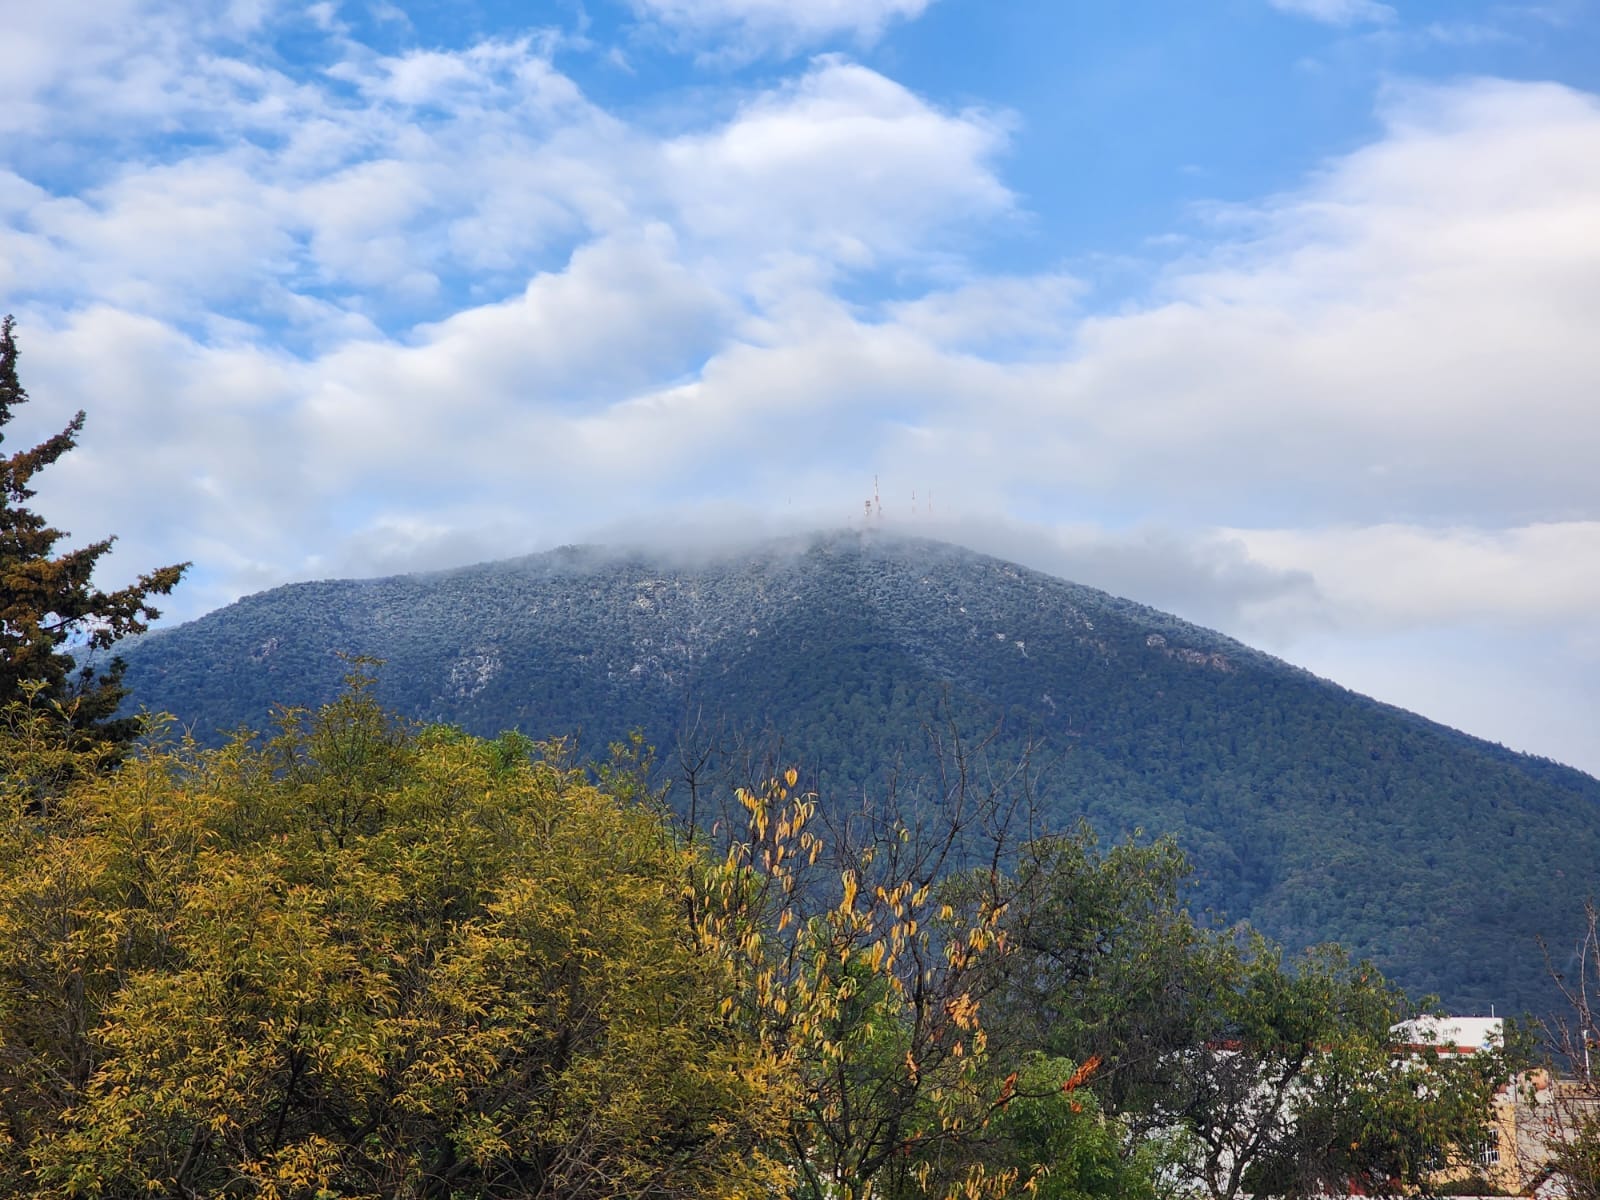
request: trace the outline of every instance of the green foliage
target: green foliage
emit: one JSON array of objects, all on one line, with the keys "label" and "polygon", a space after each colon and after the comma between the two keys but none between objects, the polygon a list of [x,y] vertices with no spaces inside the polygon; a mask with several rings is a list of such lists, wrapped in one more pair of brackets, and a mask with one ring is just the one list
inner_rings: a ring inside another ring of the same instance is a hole
[{"label": "green foliage", "polygon": [[1039,1200],[1154,1200],[1163,1144],[1158,1138],[1140,1138],[1130,1149],[1128,1129],[1116,1118],[1106,1114],[1093,1090],[1075,1082],[1080,1069],[1069,1060],[1036,1054],[1028,1054],[1014,1077],[1014,1096],[991,1120],[996,1156],[1016,1163],[1041,1164],[1045,1169],[1037,1178],[1034,1191]]},{"label": "green foliage", "polygon": [[320,713],[285,712],[279,735],[263,745],[240,738],[215,751],[159,742],[111,773],[69,783],[47,814],[13,803],[0,830],[0,1194],[50,1196],[198,1195],[427,1197],[768,1195],[784,1178],[761,1148],[789,1104],[785,1080],[759,1046],[727,1021],[720,1002],[735,989],[727,961],[708,955],[684,917],[685,887],[696,866],[650,811],[620,803],[515,739],[489,744],[447,728],[413,729],[381,711],[360,686]]},{"label": "green foliage", "polygon": [[1291,1197],[1355,1190],[1369,1195],[1393,1195],[1422,1187],[1440,1164],[1463,1160],[1484,1136],[1493,1093],[1510,1075],[1502,1056],[1492,1051],[1462,1056],[1438,1047],[1398,1048],[1396,1026],[1419,1011],[1367,963],[1352,963],[1338,946],[1317,947],[1287,965],[1280,950],[1254,935],[1240,953],[1237,969],[1188,1050],[1177,1056],[1172,1091],[1165,1101],[1192,1138],[1191,1172],[1213,1198],[1230,1198],[1242,1192]]},{"label": "green foliage", "polygon": [[1100,1065],[1088,1086],[1137,1141],[1165,1133],[1175,1153],[1155,1173],[1185,1181],[1220,1200],[1246,1192],[1291,1196],[1361,1191],[1373,1195],[1421,1185],[1441,1155],[1450,1161],[1482,1138],[1493,1089],[1510,1074],[1504,1054],[1451,1055],[1429,1046],[1397,1052],[1395,1026],[1418,1013],[1404,995],[1367,963],[1353,963],[1338,946],[1317,947],[1289,962],[1281,949],[1250,930],[1199,927],[1178,902],[1184,862],[1170,843],[1123,843],[1102,854],[1088,829],[1032,846],[1021,857],[1012,954],[1003,965],[1004,984],[996,998],[1013,1041]]},{"label": "green foliage", "polygon": [[1240,964],[1231,939],[1199,927],[1182,901],[1181,889],[1189,873],[1188,861],[1169,838],[1145,844],[1135,836],[1102,852],[1093,831],[1081,824],[1073,834],[1036,840],[1020,856],[1011,931],[1015,946],[998,999],[1010,1040],[1051,1054],[1100,1063],[1094,1090],[1139,1133],[1151,1132],[1166,1120],[1161,1099],[1171,1091],[1177,1055],[1205,1036],[1212,1011],[1238,976]]},{"label": "green foliage", "polygon": [[[158,614],[148,597],[169,594],[188,564],[159,568],[124,589],[104,593],[91,583],[96,562],[113,546],[110,538],[58,555],[55,545],[66,536],[24,505],[36,493],[30,485],[36,475],[74,447],[86,417],[79,411],[64,429],[35,447],[0,458],[0,704],[18,700],[29,681],[43,683],[43,698],[55,702],[75,730],[88,739],[116,743],[128,741],[137,731],[137,721],[113,718],[125,695],[122,662],[113,659],[103,670],[77,668],[71,647],[104,652],[122,637],[143,632]],[[0,430],[13,419],[15,408],[29,399],[18,379],[12,317],[0,319]]]},{"label": "green foliage", "polygon": [[8,806],[43,816],[68,785],[93,777],[113,762],[119,750],[112,743],[78,737],[72,726],[71,714],[59,700],[49,698],[47,684],[33,679],[21,684],[21,698],[0,706],[0,774]]}]

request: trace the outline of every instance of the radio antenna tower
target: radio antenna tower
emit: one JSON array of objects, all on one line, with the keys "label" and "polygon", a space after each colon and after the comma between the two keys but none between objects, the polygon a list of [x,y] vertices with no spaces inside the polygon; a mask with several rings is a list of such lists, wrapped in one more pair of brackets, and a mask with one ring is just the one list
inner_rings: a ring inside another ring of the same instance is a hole
[{"label": "radio antenna tower", "polygon": [[882,505],[879,491],[878,478],[875,474],[872,497],[864,501],[864,521],[865,527],[870,528],[882,522]]}]

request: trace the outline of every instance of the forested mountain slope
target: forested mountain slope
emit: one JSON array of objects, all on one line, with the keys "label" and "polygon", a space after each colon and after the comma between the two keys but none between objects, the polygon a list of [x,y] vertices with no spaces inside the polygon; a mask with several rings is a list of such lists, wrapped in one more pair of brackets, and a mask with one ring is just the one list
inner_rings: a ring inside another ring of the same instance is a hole
[{"label": "forested mountain slope", "polygon": [[1057,828],[1086,815],[1107,838],[1135,828],[1174,835],[1195,860],[1194,903],[1252,922],[1291,946],[1337,938],[1415,991],[1435,991],[1459,1011],[1545,1004],[1550,992],[1537,936],[1563,946],[1575,938],[1600,854],[1600,782],[1574,770],[1505,750],[1354,694],[1217,634],[1125,600],[955,547],[868,531],[784,541],[700,561],[576,548],[437,574],[284,586],[136,643],[126,653],[134,702],[174,713],[204,739],[241,724],[266,727],[271,704],[317,704],[334,695],[347,668],[339,653],[383,658],[378,697],[411,716],[490,734],[513,726],[537,737],[578,731],[590,753],[636,726],[668,748],[693,712],[737,730],[781,732],[786,753],[810,771],[825,803],[858,803],[890,780],[931,772],[924,724],[948,715],[973,732],[1002,722],[994,761],[1034,748],[1042,810]]}]

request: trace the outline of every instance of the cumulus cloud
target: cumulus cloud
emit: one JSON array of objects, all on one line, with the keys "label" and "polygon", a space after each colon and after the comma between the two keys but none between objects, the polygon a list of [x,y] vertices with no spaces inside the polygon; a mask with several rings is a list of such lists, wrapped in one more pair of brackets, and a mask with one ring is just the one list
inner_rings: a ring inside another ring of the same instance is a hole
[{"label": "cumulus cloud", "polygon": [[197,0],[62,0],[46,5],[26,5],[6,13],[6,38],[0,42],[0,138],[56,136],[89,132],[113,144],[149,131],[214,128],[222,120],[235,131],[272,117],[293,99],[277,87],[285,81],[281,75],[215,50],[218,45],[250,39],[275,22],[310,20],[276,2],[217,4]]},{"label": "cumulus cloud", "polygon": [[588,241],[664,225],[681,235],[684,255],[731,293],[751,287],[786,291],[794,271],[821,275],[939,258],[928,238],[1007,213],[1014,202],[994,171],[1008,138],[1005,119],[985,111],[944,112],[875,72],[835,57],[822,57],[792,79],[754,96],[728,119],[664,140],[645,136],[591,104],[532,38],[400,57],[352,56],[328,74],[357,90],[358,104],[328,88],[277,80],[271,89],[295,99],[280,112],[269,143],[202,138],[175,162],[136,157],[112,165],[102,178],[60,194],[16,171],[0,177],[0,281],[17,293],[53,291],[189,321],[221,308],[268,323],[308,312],[306,301],[330,301],[390,329],[459,311],[465,287],[482,297],[519,290],[531,274],[559,265]]},{"label": "cumulus cloud", "polygon": [[792,53],[843,35],[865,44],[877,40],[893,21],[918,18],[931,0],[807,0],[803,4],[787,0],[632,0],[636,13],[689,40],[702,44],[714,37],[723,51],[739,54]]},{"label": "cumulus cloud", "polygon": [[992,218],[1010,211],[1014,199],[994,173],[993,162],[1007,144],[1005,121],[983,110],[944,113],[881,74],[835,56],[823,56],[793,82],[755,99],[722,127],[674,138],[662,148],[679,223],[691,234],[738,249],[777,250],[815,255],[848,266],[869,267],[887,259],[927,254],[927,236],[962,220]]}]

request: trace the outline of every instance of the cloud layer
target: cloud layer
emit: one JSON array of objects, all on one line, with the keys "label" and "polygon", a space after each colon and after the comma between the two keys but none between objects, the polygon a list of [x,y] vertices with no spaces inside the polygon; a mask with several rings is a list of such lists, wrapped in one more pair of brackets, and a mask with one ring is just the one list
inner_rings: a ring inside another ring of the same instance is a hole
[{"label": "cloud layer", "polygon": [[699,41],[714,37],[737,53],[793,53],[843,33],[864,44],[877,40],[892,21],[917,18],[927,7],[931,0],[806,0],[801,4],[791,0],[633,0],[634,11],[672,32]]},{"label": "cloud layer", "polygon": [[[659,512],[745,513],[745,520],[845,522],[879,475],[894,519],[931,525],[1290,649],[1296,637],[1479,625],[1538,633],[1582,656],[1600,645],[1600,425],[1594,409],[1600,269],[1600,100],[1561,85],[1478,80],[1388,90],[1378,135],[1275,196],[1209,211],[1135,301],[1098,304],[1092,274],[1050,262],[1030,272],[987,268],[981,248],[1033,219],[1004,176],[1017,118],[997,109],[941,104],[840,53],[821,54],[665,130],[597,102],[558,66],[554,33],[408,53],[381,53],[339,28],[261,3],[215,17],[149,0],[28,12],[0,57],[0,291],[21,318],[26,437],[89,409],[85,446],[44,479],[40,503],[66,529],[121,532],[121,562],[197,561],[188,612],[291,577],[436,566],[533,548]],[[925,7],[917,0],[814,5],[639,0],[638,11],[663,28],[786,50],[841,35],[869,39]],[[1334,23],[1384,19],[1382,4],[1274,2]],[[318,66],[291,71],[268,47],[288,30],[322,47]],[[96,72],[70,70],[73,40]]]},{"label": "cloud layer", "polygon": [[1347,26],[1365,23],[1387,24],[1396,20],[1398,15],[1393,6],[1374,0],[1268,0],[1272,7],[1283,12],[1338,26]]}]

